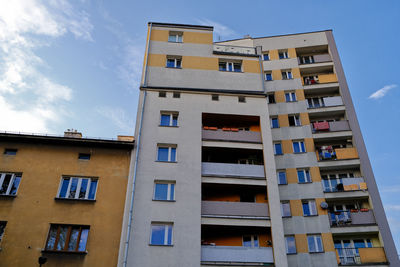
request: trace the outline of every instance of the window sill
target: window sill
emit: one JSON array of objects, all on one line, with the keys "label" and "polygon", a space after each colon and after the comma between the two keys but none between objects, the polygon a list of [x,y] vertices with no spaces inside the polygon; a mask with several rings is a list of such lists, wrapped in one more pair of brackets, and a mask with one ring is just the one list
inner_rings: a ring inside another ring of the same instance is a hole
[{"label": "window sill", "polygon": [[220,72],[233,73],[245,73],[242,71],[238,72],[240,71],[229,71],[219,70]]},{"label": "window sill", "polygon": [[273,80],[265,80],[265,82],[271,82],[275,80]]},{"label": "window sill", "polygon": [[297,255],[297,252],[292,252],[294,253],[285,253],[288,255]]},{"label": "window sill", "polygon": [[283,156],[285,154],[281,153],[283,154],[274,154],[274,156]]},{"label": "window sill", "polygon": [[303,215],[303,217],[317,217],[319,215],[315,214],[317,215]]},{"label": "window sill", "polygon": [[152,201],[163,202],[176,202],[176,200],[164,200],[156,199],[152,199]]},{"label": "window sill", "polygon": [[298,182],[298,184],[312,184],[312,181],[308,182]]},{"label": "window sill", "polygon": [[88,254],[88,251],[65,251],[49,250],[44,250],[44,249],[40,252],[44,253],[53,254],[63,254],[80,255],[84,255]]},{"label": "window sill", "polygon": [[182,69],[182,67],[170,67],[166,66],[166,68],[173,69]]},{"label": "window sill", "polygon": [[95,200],[87,199],[79,199],[65,198],[55,197],[54,199],[57,201],[65,201],[72,202],[70,201],[83,202],[88,202],[92,203],[97,201],[94,199]]},{"label": "window sill", "polygon": [[292,218],[292,216],[282,216],[282,218]]},{"label": "window sill", "polygon": [[324,251],[320,251],[312,252],[310,250],[309,254],[315,254],[326,253]]},{"label": "window sill", "polygon": [[174,245],[173,244],[169,245],[154,244],[149,244],[149,246],[162,247],[173,247]]},{"label": "window sill", "polygon": [[281,185],[289,185],[286,183],[284,184],[278,184],[278,186]]},{"label": "window sill", "polygon": [[175,126],[163,125],[159,125],[157,126],[162,127],[175,128],[179,128],[179,126]]},{"label": "window sill", "polygon": [[169,41],[167,42],[170,43],[178,43],[182,44],[183,42]]},{"label": "window sill", "polygon": [[293,154],[304,154],[308,152],[305,151],[303,152],[293,152]]},{"label": "window sill", "polygon": [[177,163],[177,161],[163,161],[157,160],[154,162],[165,163]]}]

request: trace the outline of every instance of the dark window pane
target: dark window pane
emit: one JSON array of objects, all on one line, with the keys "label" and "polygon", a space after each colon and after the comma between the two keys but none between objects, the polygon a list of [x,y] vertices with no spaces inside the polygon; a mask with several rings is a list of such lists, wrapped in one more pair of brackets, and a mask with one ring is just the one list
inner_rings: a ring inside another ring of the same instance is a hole
[{"label": "dark window pane", "polygon": [[281,144],[275,144],[275,151],[276,155],[281,155],[282,153],[282,149]]},{"label": "dark window pane", "polygon": [[158,150],[158,161],[168,161],[168,153],[169,149],[166,147],[159,147]]},{"label": "dark window pane", "polygon": [[57,250],[64,250],[65,244],[67,238],[68,230],[69,227],[67,226],[60,226],[60,230],[59,237],[57,244]]},{"label": "dark window pane", "polygon": [[173,115],[172,126],[177,126],[178,124],[178,116],[177,115]]},{"label": "dark window pane", "polygon": [[171,148],[171,161],[174,162],[176,161],[176,148]]},{"label": "dark window pane", "polygon": [[91,200],[95,199],[96,190],[97,186],[97,180],[92,180],[90,185],[90,189],[88,199],[93,199]]},{"label": "dark window pane", "polygon": [[89,181],[89,179],[82,179],[81,182],[81,186],[79,194],[79,199],[84,199],[86,195],[88,185]]},{"label": "dark window pane", "polygon": [[170,200],[174,200],[175,199],[174,196],[174,192],[175,184],[171,184],[170,187]]},{"label": "dark window pane", "polygon": [[85,251],[86,247],[87,240],[89,231],[89,229],[85,228],[87,229],[82,229],[82,230],[79,242],[78,251]]},{"label": "dark window pane", "polygon": [[302,170],[298,171],[297,170],[298,178],[299,183],[304,183],[306,182],[304,174],[304,171]]},{"label": "dark window pane", "polygon": [[8,187],[10,183],[12,176],[12,174],[6,174],[4,178],[3,183],[0,189],[0,194],[6,194],[7,192]]},{"label": "dark window pane", "polygon": [[168,228],[168,237],[167,244],[170,245],[172,244],[172,225],[169,225]]},{"label": "dark window pane", "polygon": [[155,190],[155,194],[154,199],[157,200],[167,200],[168,188],[168,184],[156,184]]},{"label": "dark window pane", "polygon": [[151,240],[151,244],[156,245],[164,245],[165,231],[165,226],[163,225],[152,225],[152,231]]},{"label": "dark window pane", "polygon": [[78,236],[79,236],[80,228],[78,227],[73,227],[71,233],[70,238],[68,246],[68,250],[71,251],[75,251],[77,246]]},{"label": "dark window pane", "polygon": [[303,214],[306,215],[310,215],[310,211],[309,207],[308,202],[307,203],[303,203],[302,205],[303,209]]},{"label": "dark window pane", "polygon": [[77,187],[78,182],[78,178],[72,178],[71,183],[70,190],[68,198],[75,198]]},{"label": "dark window pane", "polygon": [[251,236],[243,236],[243,246],[246,247],[251,247]]},{"label": "dark window pane", "polygon": [[170,115],[162,114],[161,116],[161,120],[160,125],[163,126],[169,126],[170,120]]},{"label": "dark window pane", "polygon": [[167,67],[171,67],[171,68],[175,67],[175,60],[173,59],[167,59]]},{"label": "dark window pane", "polygon": [[59,197],[64,198],[66,197],[66,195],[68,187],[70,180],[71,179],[63,179],[62,181],[62,185],[60,191]]},{"label": "dark window pane", "polygon": [[46,247],[47,250],[54,250],[55,248],[55,243],[57,235],[58,226],[51,226],[51,228],[49,234],[48,241]]},{"label": "dark window pane", "polygon": [[15,176],[12,186],[9,193],[11,195],[16,195],[17,190],[20,183],[21,177],[19,176]]}]

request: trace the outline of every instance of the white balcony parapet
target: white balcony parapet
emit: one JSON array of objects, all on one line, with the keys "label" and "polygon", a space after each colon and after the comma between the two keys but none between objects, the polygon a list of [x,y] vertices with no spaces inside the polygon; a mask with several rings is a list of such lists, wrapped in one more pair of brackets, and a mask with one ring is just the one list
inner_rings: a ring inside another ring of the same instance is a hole
[{"label": "white balcony parapet", "polygon": [[332,97],[325,97],[324,96],[323,101],[326,107],[336,106],[340,106],[344,104],[343,103],[341,96],[336,96]]},{"label": "white balcony parapet", "polygon": [[234,46],[230,45],[226,45],[214,44],[213,46],[213,50],[214,52],[227,53],[239,54],[246,55],[256,55],[256,49],[253,47]]},{"label": "white balcony parapet", "polygon": [[210,176],[227,177],[250,178],[265,178],[264,165],[259,165],[237,164],[224,163],[202,162],[202,176]]},{"label": "white balcony parapet", "polygon": [[224,216],[230,216],[251,217],[269,217],[268,203],[261,203],[239,202],[212,201],[202,201],[202,208],[201,215]]},{"label": "white balcony parapet", "polygon": [[226,262],[249,263],[273,263],[273,256],[272,247],[268,247],[252,248],[246,247],[224,246],[202,246],[201,253],[201,262]]}]

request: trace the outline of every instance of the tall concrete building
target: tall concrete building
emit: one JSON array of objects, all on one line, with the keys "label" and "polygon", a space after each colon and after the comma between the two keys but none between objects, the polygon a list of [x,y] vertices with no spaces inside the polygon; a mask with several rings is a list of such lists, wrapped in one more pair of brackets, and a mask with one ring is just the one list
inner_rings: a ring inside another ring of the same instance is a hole
[{"label": "tall concrete building", "polygon": [[400,266],[395,246],[388,225],[333,36],[330,30],[324,31],[257,38],[249,38],[213,43],[213,27],[162,23],[149,23],[136,128],[135,166],[131,166],[131,179],[128,186],[119,261],[119,266],[168,266],[172,267],[251,266],[269,266],[328,267],[341,265]]}]

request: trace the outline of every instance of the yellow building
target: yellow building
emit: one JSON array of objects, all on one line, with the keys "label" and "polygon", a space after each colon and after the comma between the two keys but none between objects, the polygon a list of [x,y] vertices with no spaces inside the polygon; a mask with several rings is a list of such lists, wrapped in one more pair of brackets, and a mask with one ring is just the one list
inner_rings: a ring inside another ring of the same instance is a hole
[{"label": "yellow building", "polygon": [[0,266],[38,266],[38,258],[43,257],[47,259],[43,267],[60,266],[116,266],[117,263],[127,183],[132,149],[134,144],[133,137],[120,137],[116,140],[85,139],[78,132],[66,132],[64,137],[12,134],[0,133]]}]

